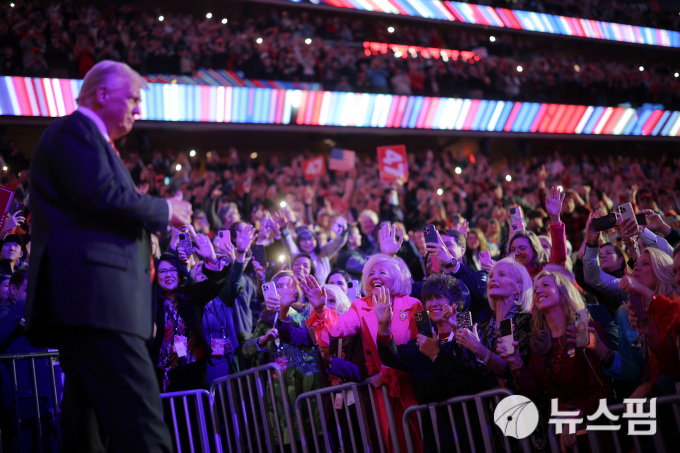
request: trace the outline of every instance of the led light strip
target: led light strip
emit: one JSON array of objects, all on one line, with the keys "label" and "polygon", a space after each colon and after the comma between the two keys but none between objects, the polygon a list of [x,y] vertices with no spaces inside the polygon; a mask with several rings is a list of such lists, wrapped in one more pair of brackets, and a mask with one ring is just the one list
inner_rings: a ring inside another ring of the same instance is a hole
[{"label": "led light strip", "polygon": [[[500,8],[450,1],[415,0],[315,0],[315,3],[344,8],[448,21],[453,21],[493,27],[506,28],[589,38],[668,47],[680,48],[680,33],[676,31],[629,25],[525,11]],[[299,0],[289,0],[297,3]]]},{"label": "led light strip", "polygon": [[[291,124],[317,126],[392,128],[553,134],[629,135],[677,137],[680,133],[680,112],[659,110],[499,101],[376,94],[294,90],[267,88],[204,86],[156,83],[151,83],[148,90],[142,90],[141,119],[159,121],[271,124]],[[55,117],[73,112],[76,107],[75,98],[83,82],[78,80],[24,78],[0,76],[0,115],[15,116]]]}]

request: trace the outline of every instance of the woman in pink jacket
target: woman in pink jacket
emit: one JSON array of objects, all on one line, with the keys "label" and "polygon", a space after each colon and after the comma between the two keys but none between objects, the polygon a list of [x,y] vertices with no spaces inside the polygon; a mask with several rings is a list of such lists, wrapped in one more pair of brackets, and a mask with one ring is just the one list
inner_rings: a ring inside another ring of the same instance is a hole
[{"label": "woman in pink jacket", "polygon": [[[411,289],[410,273],[403,260],[382,254],[372,255],[363,269],[363,290],[366,296],[354,300],[349,310],[340,317],[335,311],[326,308],[323,297],[319,297],[320,288],[317,282],[311,277],[301,285],[315,309],[307,322],[307,326],[313,326],[321,345],[324,332],[334,337],[342,337],[361,333],[364,347],[364,356],[370,380],[374,390],[382,435],[386,445],[390,445],[388,420],[381,386],[387,386],[395,420],[398,426],[405,409],[416,403],[411,381],[411,375],[385,366],[381,362],[379,358],[376,343],[378,332],[378,324],[375,312],[375,297],[387,297],[391,302],[394,315],[391,324],[391,332],[396,343],[404,344],[417,336],[415,313],[423,310],[421,302],[409,296]],[[417,423],[412,422],[412,430],[416,440],[415,444],[420,445]],[[402,452],[406,450],[402,430],[398,430]]]}]

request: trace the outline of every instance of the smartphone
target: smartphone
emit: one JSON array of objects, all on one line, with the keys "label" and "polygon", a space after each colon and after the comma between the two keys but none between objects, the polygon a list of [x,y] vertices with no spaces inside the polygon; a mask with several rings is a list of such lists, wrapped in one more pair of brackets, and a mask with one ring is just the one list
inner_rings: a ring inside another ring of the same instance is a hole
[{"label": "smartphone", "polygon": [[17,211],[21,211],[23,212],[24,207],[24,203],[22,202],[15,202],[17,203],[13,203],[13,207],[11,209],[10,213],[13,214],[17,212]]},{"label": "smartphone", "polygon": [[588,329],[588,319],[589,313],[587,308],[579,310],[575,313],[575,323],[574,321],[576,332],[576,343],[575,341],[577,347],[584,347],[589,344],[590,340]]},{"label": "smartphone", "polygon": [[262,284],[262,291],[265,298],[269,297],[271,298],[275,298],[279,297],[278,292],[277,292],[275,283],[271,282],[267,283]]},{"label": "smartphone", "polygon": [[432,336],[432,330],[431,323],[427,310],[422,310],[424,311],[419,311],[415,313],[416,324],[419,335],[420,334],[430,337]]},{"label": "smartphone", "polygon": [[618,206],[618,209],[623,219],[629,219],[637,221],[636,217],[633,210],[632,206],[630,202]]},{"label": "smartphone", "polygon": [[193,253],[193,251],[192,242],[189,234],[185,233],[179,233],[179,241],[178,248],[181,248],[183,250],[187,257],[190,257]]},{"label": "smartphone", "polygon": [[511,220],[522,220],[524,216],[523,215],[523,211],[521,207],[522,206],[513,206],[509,208],[510,216]]},{"label": "smartphone", "polygon": [[500,326],[500,335],[499,339],[505,346],[508,354],[514,353],[514,347],[513,342],[514,338],[513,336],[514,328],[514,324],[512,318],[508,318],[501,321]]},{"label": "smartphone", "polygon": [[457,314],[456,323],[456,329],[464,328],[472,330],[472,319],[470,311],[465,311]]},{"label": "smartphone", "polygon": [[423,228],[424,237],[426,243],[443,244],[443,242],[435,226],[433,225],[428,225]]},{"label": "smartphone", "polygon": [[638,224],[639,225],[647,225],[647,220],[645,215],[643,214],[636,214],[635,217]]},{"label": "smartphone", "polygon": [[520,219],[521,220],[512,220],[510,224],[511,235],[512,234],[516,233],[518,231],[525,230],[524,222]]},{"label": "smartphone", "polygon": [[612,212],[606,216],[592,219],[592,224],[596,232],[597,231],[604,231],[616,227],[616,214]]},{"label": "smartphone", "polygon": [[258,262],[262,267],[267,266],[268,262],[264,245],[260,244],[256,244],[251,247],[253,254],[253,260]]},{"label": "smartphone", "polygon": [[352,280],[347,283],[348,290],[347,295],[350,301],[351,302],[361,297],[359,282],[360,281],[354,280]]},{"label": "smartphone", "polygon": [[332,229],[337,235],[341,235],[344,230],[346,224],[347,226],[347,221],[344,217],[340,216],[338,216],[332,228]]},{"label": "smartphone", "polygon": [[219,230],[217,234],[216,243],[217,245],[223,247],[225,243],[226,244],[230,242],[231,242],[230,234],[230,230]]},{"label": "smartphone", "polygon": [[642,296],[635,294],[631,294],[629,297],[629,301],[633,311],[637,315],[638,323],[644,322],[646,319],[646,313]]},{"label": "smartphone", "polygon": [[493,262],[490,256],[490,252],[488,251],[480,251],[479,253],[479,257],[480,263],[489,266],[493,266]]}]

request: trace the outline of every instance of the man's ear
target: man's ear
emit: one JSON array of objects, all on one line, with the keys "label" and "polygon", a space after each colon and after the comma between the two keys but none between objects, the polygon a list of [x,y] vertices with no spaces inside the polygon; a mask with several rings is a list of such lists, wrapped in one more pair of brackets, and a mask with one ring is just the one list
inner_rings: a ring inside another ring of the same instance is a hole
[{"label": "man's ear", "polygon": [[10,284],[8,288],[9,288],[9,293],[12,299],[15,300],[16,300],[16,295],[17,289],[15,285],[11,284]]},{"label": "man's ear", "polygon": [[96,90],[96,94],[95,98],[97,103],[103,106],[107,105],[107,88],[104,86],[99,86]]}]

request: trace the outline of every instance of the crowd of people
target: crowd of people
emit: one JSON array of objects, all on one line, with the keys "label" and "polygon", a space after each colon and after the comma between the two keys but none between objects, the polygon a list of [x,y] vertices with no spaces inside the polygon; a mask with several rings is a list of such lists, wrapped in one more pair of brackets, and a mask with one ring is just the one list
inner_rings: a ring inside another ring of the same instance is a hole
[{"label": "crowd of people", "polygon": [[[193,74],[199,69],[228,69],[242,72],[246,78],[289,81],[319,82],[325,90],[368,92],[606,105],[662,103],[669,109],[680,104],[680,78],[673,76],[679,69],[663,59],[603,56],[601,52],[585,52],[580,42],[570,42],[566,48],[563,40],[546,47],[545,40],[505,33],[473,32],[445,26],[433,27],[420,24],[401,24],[393,27],[387,21],[304,10],[287,11],[272,8],[268,13],[237,8],[226,20],[163,12],[149,14],[129,5],[103,10],[63,2],[46,8],[33,4],[0,7],[0,74],[81,78],[95,62],[107,59],[125,62],[142,74]],[[367,55],[362,44],[367,41],[478,52],[480,57],[468,61],[427,57],[415,53],[396,58],[394,53]]]},{"label": "crowd of people", "polygon": [[[502,386],[531,397],[546,412],[551,398],[559,398],[561,408],[592,414],[602,398],[610,402],[675,393],[680,373],[676,343],[680,329],[680,238],[677,194],[680,189],[680,159],[663,157],[660,161],[580,155],[539,157],[492,163],[480,154],[472,161],[459,155],[428,151],[409,155],[409,181],[381,185],[376,161],[364,156],[351,172],[331,172],[311,182],[304,181],[299,156],[285,163],[273,157],[265,163],[243,159],[235,148],[222,155],[214,150],[205,158],[182,155],[173,160],[157,151],[147,163],[132,153],[124,160],[140,192],[166,197],[181,196],[193,204],[193,223],[154,240],[156,337],[149,346],[162,390],[174,391],[206,387],[215,380],[253,366],[275,362],[285,368],[290,396],[329,385],[369,379],[379,402],[385,385],[396,417],[410,406]],[[4,227],[0,262],[4,267],[0,328],[3,351],[21,336],[25,277],[22,270],[30,259],[30,200],[23,199],[27,207],[10,213]],[[602,218],[626,202],[644,216],[638,222],[620,217],[603,231],[596,230],[593,219]],[[587,308],[589,342],[576,346],[575,315]],[[427,309],[433,333],[420,335],[414,317]],[[502,321],[512,319],[513,333],[509,342],[499,340]],[[559,439],[566,448],[582,440],[564,433]],[[532,437],[535,446],[545,445],[545,428]],[[386,413],[378,415],[384,433],[388,433]],[[26,187],[17,185],[17,199],[26,195]],[[469,312],[471,323],[461,325],[461,315]],[[424,446],[433,445],[434,439],[425,435]],[[23,171],[26,186],[31,177]]]}]

